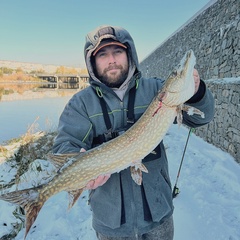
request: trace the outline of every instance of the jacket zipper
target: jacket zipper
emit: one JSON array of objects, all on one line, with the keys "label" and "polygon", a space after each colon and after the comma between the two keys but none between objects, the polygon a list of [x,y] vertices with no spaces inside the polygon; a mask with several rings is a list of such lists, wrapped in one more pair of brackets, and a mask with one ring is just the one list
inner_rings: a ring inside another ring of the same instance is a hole
[{"label": "jacket zipper", "polygon": [[121,101],[120,99],[120,105],[122,113],[121,123],[122,129],[124,126],[124,107],[123,100]]},{"label": "jacket zipper", "polygon": [[133,226],[134,236],[136,240],[138,240],[138,234],[137,221],[136,208],[134,202],[135,202],[134,198],[135,200],[134,193],[134,183],[132,180],[132,195],[131,206],[133,217]]},{"label": "jacket zipper", "polygon": [[[135,202],[134,199],[135,199],[134,194],[134,184],[132,180],[132,199],[130,205],[132,210],[133,216],[133,230],[135,239],[137,240],[139,239],[138,234],[137,221],[136,208],[134,202]],[[124,128],[125,124],[125,120],[124,105],[124,97],[122,101],[120,99],[120,104],[122,111],[122,125]]]}]

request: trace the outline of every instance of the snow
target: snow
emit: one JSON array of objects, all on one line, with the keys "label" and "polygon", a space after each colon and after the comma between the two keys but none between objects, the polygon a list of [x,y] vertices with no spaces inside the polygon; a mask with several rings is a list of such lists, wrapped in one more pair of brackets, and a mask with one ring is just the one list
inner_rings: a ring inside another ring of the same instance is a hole
[{"label": "snow", "polygon": [[[192,133],[189,140],[179,180],[177,185],[180,189],[180,193],[174,200],[175,211],[174,212],[175,234],[174,240],[240,240],[240,165],[228,154],[199,138]],[[29,240],[44,240],[48,239],[55,240],[96,240],[95,233],[91,226],[91,212],[87,203],[87,193],[86,190],[72,209],[68,210],[68,193],[62,192],[50,198],[44,205],[30,231],[26,239]],[[171,127],[164,140],[169,162],[169,167],[172,184],[175,184],[177,174],[188,133],[188,129],[174,125]],[[14,208],[12,204],[0,200],[0,237],[10,231],[12,222],[16,221],[12,214]],[[32,174],[33,177],[38,184],[41,180],[41,176],[48,175],[50,171],[54,171],[50,164],[38,159],[31,168],[33,169],[40,164],[46,171],[41,171],[39,176]],[[22,229],[14,240],[22,240],[26,229]],[[2,169],[0,164],[0,176],[6,174],[6,168]],[[28,176],[27,179],[32,177]]]}]

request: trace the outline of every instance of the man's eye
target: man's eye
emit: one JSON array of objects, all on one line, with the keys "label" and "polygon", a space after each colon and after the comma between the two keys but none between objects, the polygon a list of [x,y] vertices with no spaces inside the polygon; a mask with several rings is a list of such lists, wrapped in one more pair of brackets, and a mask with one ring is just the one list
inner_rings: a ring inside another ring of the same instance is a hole
[{"label": "man's eye", "polygon": [[116,52],[114,53],[120,54],[124,51],[122,49],[118,49],[114,51]]},{"label": "man's eye", "polygon": [[100,52],[96,55],[98,55],[98,57],[103,57],[107,54],[104,52]]}]

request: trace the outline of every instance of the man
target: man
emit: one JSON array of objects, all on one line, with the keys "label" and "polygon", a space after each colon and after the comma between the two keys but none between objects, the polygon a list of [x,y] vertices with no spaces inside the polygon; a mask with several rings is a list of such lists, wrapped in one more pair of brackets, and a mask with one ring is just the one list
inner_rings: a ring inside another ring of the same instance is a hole
[{"label": "man", "polygon": [[[90,78],[90,86],[74,95],[65,108],[60,118],[57,136],[53,148],[54,153],[76,152],[88,150],[119,135],[137,121],[159,90],[163,87],[164,81],[155,78],[147,79],[141,77],[137,55],[133,40],[128,32],[124,28],[109,26],[103,26],[89,33],[86,38],[85,51],[85,59]],[[87,184],[86,188],[90,189],[89,200],[93,216],[93,226],[99,240],[130,240],[134,239],[163,240],[173,240],[173,209],[171,185],[168,170],[168,164],[162,141],[153,152],[143,159],[144,164],[148,170],[147,174],[143,173],[143,180],[142,185],[138,185],[132,180],[129,168],[109,176],[100,176]],[[204,112],[205,118],[183,114],[183,123],[191,127],[197,127],[209,123],[213,117],[214,101],[212,95],[204,83],[199,78],[198,72],[194,70],[195,84],[195,94],[186,102]]]}]

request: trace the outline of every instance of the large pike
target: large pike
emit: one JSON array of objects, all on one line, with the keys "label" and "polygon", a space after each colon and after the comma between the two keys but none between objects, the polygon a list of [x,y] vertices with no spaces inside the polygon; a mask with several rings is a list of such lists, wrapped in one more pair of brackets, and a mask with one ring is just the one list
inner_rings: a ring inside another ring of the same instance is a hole
[{"label": "large pike", "polygon": [[[156,146],[160,143],[177,115],[177,112],[181,113],[183,103],[187,101],[194,93],[195,87],[193,75],[193,71],[195,63],[195,57],[193,51],[189,50],[185,55],[176,69],[170,75],[167,79],[163,88],[156,96],[140,119],[127,131],[122,135],[110,141],[90,150],[71,157],[67,163],[61,167],[54,177],[47,183],[34,188],[12,192],[0,195],[0,199],[21,205],[24,209],[26,214],[26,227],[25,238],[29,231],[43,205],[51,196],[63,191],[67,191],[71,197],[71,201],[68,207],[72,207],[89,181],[98,177],[99,175],[110,174],[120,171],[130,166],[133,178],[137,184],[141,184],[141,176],[142,171],[148,172],[141,162],[144,157],[154,150]],[[60,155],[52,155],[53,160],[59,162]]]}]

